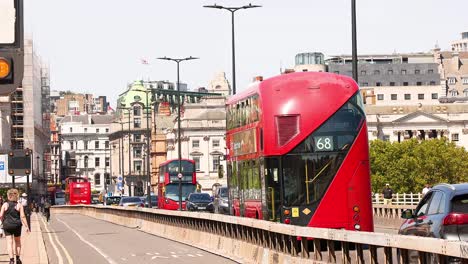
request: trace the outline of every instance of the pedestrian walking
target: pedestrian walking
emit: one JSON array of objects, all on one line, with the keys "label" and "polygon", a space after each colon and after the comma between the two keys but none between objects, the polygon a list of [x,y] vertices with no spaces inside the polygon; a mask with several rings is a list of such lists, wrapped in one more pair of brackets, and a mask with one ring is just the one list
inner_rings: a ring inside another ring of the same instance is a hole
[{"label": "pedestrian walking", "polygon": [[21,196],[21,197],[18,202],[23,206],[27,221],[29,227],[31,227],[30,220],[31,215],[31,211],[29,207],[28,200],[28,198],[27,193],[23,193]]},{"label": "pedestrian walking", "polygon": [[423,196],[425,196],[427,192],[429,192],[431,189],[429,184],[426,184],[422,191]]},{"label": "pedestrian walking", "polygon": [[47,198],[44,203],[44,211],[46,218],[47,222],[49,222],[50,218],[50,210],[51,204]]},{"label": "pedestrian walking", "polygon": [[384,205],[391,205],[392,203],[393,190],[391,189],[389,184],[387,183],[384,189],[383,189],[382,193],[384,197]]},{"label": "pedestrian walking", "polygon": [[3,226],[5,234],[7,241],[7,251],[9,255],[10,259],[9,264],[15,264],[15,253],[16,255],[16,264],[22,264],[22,261],[20,260],[21,250],[21,236],[22,226],[25,226],[27,232],[30,232],[29,228],[24,211],[24,209],[20,202],[18,204],[19,193],[17,189],[10,189],[7,193],[8,202],[4,203],[1,208],[0,213],[0,218],[3,222]]}]

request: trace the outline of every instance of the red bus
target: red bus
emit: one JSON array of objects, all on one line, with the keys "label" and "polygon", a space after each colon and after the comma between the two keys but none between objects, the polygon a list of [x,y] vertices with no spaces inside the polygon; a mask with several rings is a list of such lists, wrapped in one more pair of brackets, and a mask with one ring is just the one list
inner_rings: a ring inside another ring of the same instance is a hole
[{"label": "red bus", "polygon": [[231,97],[227,103],[227,145],[228,181],[231,206],[234,215],[304,226],[354,230],[373,231],[367,127],[360,91],[356,83],[349,77],[329,73],[313,72],[302,72],[281,75],[254,84],[247,90]]},{"label": "red bus", "polygon": [[[178,210],[179,206],[179,159],[173,159],[172,160],[168,160],[160,164],[159,169],[158,198],[158,209]],[[195,161],[187,159],[181,159],[181,172],[182,176],[181,180],[182,184],[182,208],[185,209],[185,200],[188,194],[195,192],[197,183],[196,178]]]},{"label": "red bus", "polygon": [[88,179],[80,177],[67,177],[65,184],[65,202],[67,205],[84,204],[91,204],[91,185]]}]

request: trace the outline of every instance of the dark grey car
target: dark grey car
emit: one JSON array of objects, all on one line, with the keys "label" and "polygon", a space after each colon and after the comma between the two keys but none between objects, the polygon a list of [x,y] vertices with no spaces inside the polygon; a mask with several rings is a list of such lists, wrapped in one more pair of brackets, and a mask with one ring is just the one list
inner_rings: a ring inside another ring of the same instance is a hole
[{"label": "dark grey car", "polygon": [[214,197],[213,205],[214,213],[230,214],[229,213],[229,207],[228,188],[226,187],[221,187],[216,189]]},{"label": "dark grey car", "polygon": [[211,198],[209,194],[205,193],[190,193],[186,199],[186,207],[188,211],[206,211],[208,206],[211,202]]},{"label": "dark grey car", "polygon": [[[403,212],[402,218],[406,219],[399,229],[399,234],[438,238],[459,241],[468,241],[468,183],[462,184],[440,184],[431,189],[423,198],[414,211],[408,209]],[[447,261],[458,263],[457,259],[451,258]]]}]

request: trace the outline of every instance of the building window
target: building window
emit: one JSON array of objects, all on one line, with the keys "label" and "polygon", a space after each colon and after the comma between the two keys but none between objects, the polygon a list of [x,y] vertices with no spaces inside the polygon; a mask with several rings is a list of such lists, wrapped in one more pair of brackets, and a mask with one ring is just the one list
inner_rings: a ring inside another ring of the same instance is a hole
[{"label": "building window", "polygon": [[461,80],[463,80],[463,84],[468,84],[468,77],[466,77]]},{"label": "building window", "polygon": [[84,146],[84,150],[88,150],[88,141],[83,141]]},{"label": "building window", "polygon": [[87,132],[87,128],[84,128],[84,132],[86,133]]},{"label": "building window", "polygon": [[220,164],[220,156],[216,155],[217,156],[213,156],[213,167],[212,171],[217,171]]},{"label": "building window", "polygon": [[427,72],[427,74],[433,74],[434,70],[433,72],[433,69],[429,69]]},{"label": "building window", "polygon": [[382,86],[381,82],[376,82],[376,86]]},{"label": "building window", "polygon": [[100,165],[100,158],[99,157],[95,157],[95,167],[99,167]]},{"label": "building window", "polygon": [[380,75],[380,71],[378,70],[374,70],[374,75]]},{"label": "building window", "polygon": [[109,128],[106,128],[105,131],[107,134],[109,132]]},{"label": "building window", "polygon": [[141,128],[141,118],[134,118],[134,128]]},{"label": "building window", "polygon": [[451,84],[455,84],[456,82],[456,78],[452,77],[450,78],[448,78],[448,83]]},{"label": "building window", "polygon": [[418,94],[418,100],[424,100],[424,94]]},{"label": "building window", "polygon": [[99,141],[95,141],[95,149],[99,149]]},{"label": "building window", "polygon": [[403,75],[406,75],[406,70],[401,70],[401,74]]},{"label": "building window", "polygon": [[139,106],[134,106],[133,111],[133,115],[136,116],[141,116],[141,107]]},{"label": "building window", "polygon": [[397,94],[391,94],[391,100],[397,100]]},{"label": "building window", "polygon": [[196,171],[200,171],[200,157],[198,156],[193,156],[193,159],[195,163],[195,167]]},{"label": "building window", "polygon": [[219,147],[220,145],[220,140],[213,140],[212,142],[212,146],[215,147]]},{"label": "building window", "polygon": [[141,134],[134,134],[134,142],[141,142]]},{"label": "building window", "polygon": [[417,82],[416,85],[418,86],[422,86],[422,82]]},{"label": "building window", "polygon": [[199,140],[193,140],[192,143],[192,148],[198,148],[199,146]]},{"label": "building window", "polygon": [[101,178],[99,173],[96,173],[94,176],[94,184],[96,185],[100,185],[101,183]]},{"label": "building window", "polygon": [[85,156],[84,159],[84,167],[87,168],[88,168],[88,156]]},{"label": "building window", "polygon": [[438,94],[436,93],[432,93],[431,96],[432,99],[438,99]]},{"label": "building window", "polygon": [[384,100],[384,95],[382,94],[378,94],[377,97],[378,100]]},{"label": "building window", "polygon": [[466,89],[462,92],[464,93],[464,97],[468,97],[468,89]]},{"label": "building window", "polygon": [[105,149],[109,149],[109,141],[105,141]]},{"label": "building window", "polygon": [[361,75],[366,75],[366,71],[361,71]]},{"label": "building window", "polygon": [[455,133],[451,134],[452,141],[459,141],[459,134],[458,133]]},{"label": "building window", "polygon": [[136,172],[141,172],[142,170],[142,161],[138,160],[136,161],[134,161],[134,168]]},{"label": "building window", "polygon": [[105,166],[108,167],[110,166],[110,159],[111,158],[107,157],[105,159]]},{"label": "building window", "polygon": [[415,74],[420,74],[420,70],[416,69],[415,72]]},{"label": "building window", "polygon": [[69,129],[70,134],[71,133],[73,132],[73,128],[71,126]]},{"label": "building window", "polygon": [[431,86],[436,85],[436,82],[434,81],[430,81],[430,85],[433,85]]},{"label": "building window", "polygon": [[74,148],[74,141],[70,141],[70,149],[73,150]]},{"label": "building window", "polygon": [[408,86],[410,84],[407,82],[403,82],[403,86]]},{"label": "building window", "polygon": [[388,70],[388,75],[393,75],[393,70]]},{"label": "building window", "polygon": [[411,94],[404,94],[404,99],[407,100],[411,100]]},{"label": "building window", "polygon": [[395,86],[395,82],[390,82],[390,86]]},{"label": "building window", "polygon": [[133,150],[133,154],[134,158],[141,158],[142,156],[142,148],[140,147],[135,147]]},{"label": "building window", "polygon": [[99,133],[100,131],[100,129],[98,127],[96,130],[96,133]]},{"label": "building window", "polygon": [[105,173],[104,176],[106,184],[109,185],[111,184],[111,178],[109,173]]},{"label": "building window", "polygon": [[450,95],[453,97],[456,97],[458,95],[458,91],[455,89],[454,89],[450,91]]}]

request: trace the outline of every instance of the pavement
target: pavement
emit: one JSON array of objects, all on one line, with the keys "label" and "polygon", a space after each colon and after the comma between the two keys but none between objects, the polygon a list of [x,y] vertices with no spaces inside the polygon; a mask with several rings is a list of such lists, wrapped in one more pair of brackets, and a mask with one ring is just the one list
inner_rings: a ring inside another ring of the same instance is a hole
[{"label": "pavement", "polygon": [[[45,245],[40,227],[40,215],[34,212],[31,216],[31,228],[33,230],[29,233],[26,232],[25,228],[22,229],[22,234],[21,238],[22,242],[22,251],[20,257],[23,263],[28,264],[49,264],[46,250]],[[9,257],[7,251],[6,242],[6,238],[2,237],[0,240],[0,263],[9,263]]]}]

